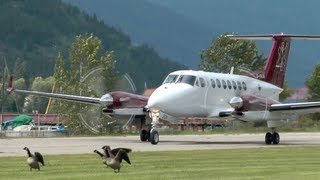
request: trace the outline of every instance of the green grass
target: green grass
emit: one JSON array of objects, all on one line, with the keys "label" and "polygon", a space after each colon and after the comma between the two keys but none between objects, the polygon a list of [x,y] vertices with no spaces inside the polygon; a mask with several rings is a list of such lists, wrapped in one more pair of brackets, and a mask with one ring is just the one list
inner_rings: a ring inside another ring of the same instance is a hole
[{"label": "green grass", "polygon": [[68,155],[44,155],[46,166],[39,171],[36,170],[30,171],[26,163],[26,157],[0,157],[0,179],[32,179],[34,180],[39,179],[43,180],[48,179],[92,179],[96,180],[101,179],[137,179],[141,180],[160,179],[181,179],[185,180],[190,179],[284,179],[320,179],[320,147],[302,147],[288,148],[284,147],[270,148],[235,149],[231,150],[213,150],[181,151],[159,152],[134,152],[129,155],[133,165],[124,164],[120,173],[114,173],[110,168],[106,168],[101,162],[100,158],[96,154]]}]

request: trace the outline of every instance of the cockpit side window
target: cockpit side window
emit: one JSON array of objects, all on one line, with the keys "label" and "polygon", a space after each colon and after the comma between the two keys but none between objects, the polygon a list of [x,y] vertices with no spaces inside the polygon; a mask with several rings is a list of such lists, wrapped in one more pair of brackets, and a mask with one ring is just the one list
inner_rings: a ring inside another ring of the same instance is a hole
[{"label": "cockpit side window", "polygon": [[163,84],[170,83],[175,83],[179,75],[171,75],[167,76],[167,77],[163,83]]},{"label": "cockpit side window", "polygon": [[200,87],[199,80],[197,79],[195,83],[196,86]]},{"label": "cockpit side window", "polygon": [[201,87],[205,87],[206,85],[206,83],[204,79],[200,77],[200,79],[199,77]]}]

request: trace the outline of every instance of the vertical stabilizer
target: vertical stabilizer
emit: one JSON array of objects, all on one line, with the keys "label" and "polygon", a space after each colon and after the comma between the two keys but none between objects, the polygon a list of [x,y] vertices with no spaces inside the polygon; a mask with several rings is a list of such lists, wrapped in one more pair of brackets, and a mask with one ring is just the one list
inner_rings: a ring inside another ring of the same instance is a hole
[{"label": "vertical stabilizer", "polygon": [[259,77],[259,80],[260,79],[273,84],[279,87],[283,87],[283,85],[285,77],[286,68],[287,66],[291,40],[320,40],[320,36],[318,34],[317,36],[311,35],[294,35],[282,34],[278,34],[276,35],[226,35],[229,37],[233,39],[254,40],[272,40],[274,41],[265,68],[264,77]]},{"label": "vertical stabilizer", "polygon": [[283,86],[285,75],[288,59],[289,52],[290,48],[290,39],[288,38],[284,38],[280,36],[274,36],[274,42],[267,62],[265,70],[265,81],[273,84],[279,87],[283,87]]}]

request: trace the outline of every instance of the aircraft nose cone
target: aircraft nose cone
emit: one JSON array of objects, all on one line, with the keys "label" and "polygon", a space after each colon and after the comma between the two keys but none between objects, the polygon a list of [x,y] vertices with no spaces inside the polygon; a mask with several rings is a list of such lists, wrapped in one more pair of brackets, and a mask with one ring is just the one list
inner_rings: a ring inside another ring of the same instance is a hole
[{"label": "aircraft nose cone", "polygon": [[156,108],[161,108],[159,106],[160,102],[159,104],[159,98],[155,98],[157,97],[151,95],[148,100],[148,101],[147,105],[149,109]]}]

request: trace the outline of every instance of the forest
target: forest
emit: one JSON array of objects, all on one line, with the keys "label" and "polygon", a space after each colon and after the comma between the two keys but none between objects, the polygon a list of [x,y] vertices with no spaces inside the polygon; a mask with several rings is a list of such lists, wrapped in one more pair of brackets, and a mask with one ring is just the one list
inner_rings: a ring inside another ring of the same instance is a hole
[{"label": "forest", "polygon": [[31,1],[19,0],[12,1],[0,0],[0,23],[1,27],[0,34],[0,42],[1,76],[3,76],[4,66],[4,60],[6,60],[10,74],[14,75],[16,79],[22,77],[26,80],[26,87],[29,88],[33,79],[39,76],[46,78],[52,75],[55,63],[59,52],[66,58],[68,58],[71,44],[77,35],[92,34],[102,40],[102,49],[99,53],[109,52],[113,52],[116,61],[115,65],[117,74],[128,73],[134,81],[139,92],[143,92],[145,83],[150,87],[156,87],[161,83],[168,72],[179,69],[186,69],[186,67],[170,60],[160,57],[154,49],[147,44],[143,44],[138,46],[132,45],[130,38],[120,30],[113,28],[98,20],[95,15],[89,16],[75,7],[58,0],[35,0]]}]

